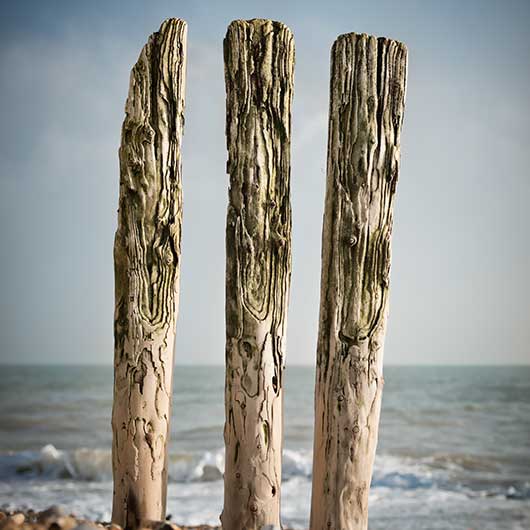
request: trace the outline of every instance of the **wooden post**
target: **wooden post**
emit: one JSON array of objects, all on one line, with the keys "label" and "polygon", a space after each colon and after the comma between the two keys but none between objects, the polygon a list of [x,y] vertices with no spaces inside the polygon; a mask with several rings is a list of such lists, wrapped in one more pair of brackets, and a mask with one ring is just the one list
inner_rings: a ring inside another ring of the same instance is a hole
[{"label": "wooden post", "polygon": [[323,234],[320,319],[317,353],[313,478],[310,529],[315,530],[367,530],[368,496],[376,447],[383,381],[383,347],[388,309],[391,236],[393,215],[393,199],[398,176],[400,153],[400,135],[403,117],[406,85],[407,52],[404,45],[396,41],[351,33],[338,38],[332,47],[327,179]]},{"label": "wooden post", "polygon": [[117,230],[114,249],[115,269],[115,340],[113,427],[113,466],[114,488],[112,521],[128,529],[136,528],[144,520],[165,520],[167,477],[167,451],[171,411],[173,355],[178,301],[182,203],[181,190],[181,145],[183,125],[186,49],[186,22],[170,18],[164,22],[158,32],[151,35],[131,73],[129,93],[126,104],[120,151],[120,192]]},{"label": "wooden post", "polygon": [[268,525],[279,526],[282,444],[282,396],[286,325],[291,262],[290,150],[291,104],[293,86],[294,46],[291,31],[281,23],[264,20],[238,21],[230,23],[224,43],[227,117],[228,172],[230,179],[226,237],[226,304],[225,471],[224,507],[221,519],[224,530],[258,530]]}]

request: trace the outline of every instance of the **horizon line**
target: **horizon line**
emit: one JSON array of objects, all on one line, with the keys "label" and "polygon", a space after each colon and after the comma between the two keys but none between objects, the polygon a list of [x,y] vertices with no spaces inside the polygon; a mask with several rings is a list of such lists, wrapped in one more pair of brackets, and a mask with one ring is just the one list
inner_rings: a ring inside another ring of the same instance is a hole
[{"label": "horizon line", "polygon": [[[421,363],[393,363],[383,364],[383,367],[530,367],[530,359],[528,362],[482,363]],[[23,367],[46,367],[50,366],[85,367],[113,367],[113,362],[79,362],[56,362],[54,361],[46,363],[40,362],[5,362],[0,360],[0,366]],[[178,363],[173,365],[175,369],[190,367],[201,367],[224,368],[226,364],[212,363],[188,363],[180,364]],[[316,364],[295,363],[293,364],[287,364],[285,368],[293,367],[314,368]]]}]

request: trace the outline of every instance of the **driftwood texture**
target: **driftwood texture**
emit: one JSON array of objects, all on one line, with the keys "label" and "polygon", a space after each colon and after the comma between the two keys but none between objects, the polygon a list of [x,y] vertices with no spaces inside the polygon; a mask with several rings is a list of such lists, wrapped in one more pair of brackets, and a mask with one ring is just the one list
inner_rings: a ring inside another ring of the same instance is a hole
[{"label": "driftwood texture", "polygon": [[327,179],[323,234],[320,319],[317,352],[313,481],[310,529],[315,530],[363,530],[367,528],[369,490],[376,447],[383,381],[383,347],[388,309],[391,237],[393,216],[393,200],[398,176],[400,155],[400,134],[403,118],[406,83],[407,53],[404,45],[396,41],[351,33],[339,37],[332,47]]},{"label": "driftwood texture", "polygon": [[291,105],[293,87],[294,45],[291,31],[281,23],[267,20],[234,21],[229,27],[224,43],[227,102],[227,121],[226,128],[230,182],[226,237],[226,361],[225,486],[224,507],[221,519],[224,530],[256,530],[268,525],[279,526],[282,443],[282,396],[286,325],[291,263],[290,153]]},{"label": "driftwood texture", "polygon": [[131,73],[129,93],[126,104],[120,151],[120,192],[117,230],[114,249],[115,271],[115,354],[114,402],[112,420],[113,434],[113,473],[114,479],[113,522],[128,528],[134,528],[143,520],[165,520],[167,473],[167,447],[171,409],[173,357],[178,300],[182,204],[181,189],[181,158],[180,151],[183,127],[186,47],[186,23],[176,18],[164,21],[158,32],[151,35]]}]

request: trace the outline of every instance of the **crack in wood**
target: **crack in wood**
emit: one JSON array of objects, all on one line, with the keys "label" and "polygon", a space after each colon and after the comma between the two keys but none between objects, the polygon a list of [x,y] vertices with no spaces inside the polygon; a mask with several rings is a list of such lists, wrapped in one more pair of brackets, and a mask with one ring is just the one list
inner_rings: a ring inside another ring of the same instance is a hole
[{"label": "crack in wood", "polygon": [[225,74],[227,97],[227,115],[226,130],[228,153],[227,170],[230,176],[226,239],[226,349],[225,500],[221,519],[224,528],[232,530],[257,530],[267,525],[279,526],[282,436],[282,393],[286,322],[291,266],[290,148],[291,104],[293,87],[294,45],[291,31],[281,23],[267,20],[234,21],[229,27],[224,43]]},{"label": "crack in wood", "polygon": [[315,426],[312,499],[310,530],[366,530],[368,522],[368,496],[376,447],[383,380],[382,373],[383,347],[388,309],[389,279],[391,255],[390,247],[393,216],[393,201],[399,169],[400,137],[405,98],[407,55],[405,45],[392,40],[351,33],[339,37],[334,43],[331,54],[331,68],[327,184],[322,241],[321,299],[315,396]]},{"label": "crack in wood", "polygon": [[180,148],[182,143],[186,50],[186,23],[177,19],[167,19],[149,39],[131,72],[120,150],[120,191],[117,229],[114,248],[115,270],[115,326],[114,401],[112,418],[113,436],[113,466],[114,488],[112,521],[127,529],[134,529],[140,520],[164,520],[167,482],[167,447],[171,409],[173,353],[178,302],[182,201]]}]

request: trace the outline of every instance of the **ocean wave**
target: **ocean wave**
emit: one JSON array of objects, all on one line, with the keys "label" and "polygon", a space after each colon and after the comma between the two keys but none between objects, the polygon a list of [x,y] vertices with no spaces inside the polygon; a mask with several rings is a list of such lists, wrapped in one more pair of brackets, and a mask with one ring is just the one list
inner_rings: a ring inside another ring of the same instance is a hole
[{"label": "ocean wave", "polygon": [[67,452],[59,450],[49,443],[39,451],[32,451],[12,452],[0,455],[0,477],[4,478],[13,477],[27,477],[31,478],[38,477],[53,479],[73,479],[91,481],[105,481],[111,479],[111,451],[100,449],[90,449],[82,448]]},{"label": "ocean wave", "polygon": [[[414,460],[408,457],[400,457],[388,455],[378,455],[375,463],[371,489],[415,490],[432,488],[436,489],[465,491],[469,496],[503,496],[508,499],[530,499],[530,484],[508,484],[499,480],[499,482],[478,480],[475,486],[463,485],[450,480],[448,473],[458,464],[467,469],[481,469],[474,461],[472,467],[467,460],[463,466],[461,455],[456,455],[453,460],[447,456]],[[90,482],[110,482],[112,479],[111,450],[81,448],[70,451],[62,451],[50,444],[45,446],[39,451],[25,451],[0,454],[0,480],[33,478],[56,480],[67,479]],[[224,465],[224,449],[199,453],[171,453],[169,464],[169,482],[174,483],[211,482],[222,480]],[[306,481],[311,479],[312,451],[283,449],[283,480],[288,481],[294,478]]]},{"label": "ocean wave", "polygon": [[[81,448],[70,451],[59,450],[49,443],[39,451],[32,451],[12,452],[0,455],[0,479],[12,477],[26,478],[70,479],[100,482],[112,480],[111,450]],[[219,449],[215,451],[207,451],[200,453],[171,453],[169,459],[169,481],[174,482],[213,481],[222,479],[224,464],[224,449]],[[283,464],[283,473],[285,478],[296,476],[311,477],[311,452],[299,452],[286,449],[284,453]]]}]

